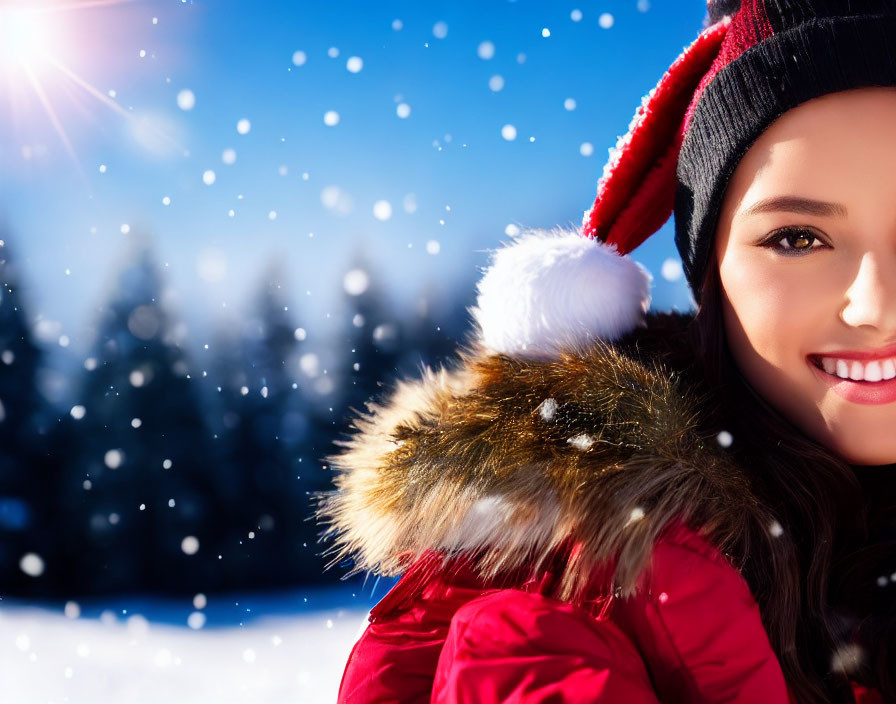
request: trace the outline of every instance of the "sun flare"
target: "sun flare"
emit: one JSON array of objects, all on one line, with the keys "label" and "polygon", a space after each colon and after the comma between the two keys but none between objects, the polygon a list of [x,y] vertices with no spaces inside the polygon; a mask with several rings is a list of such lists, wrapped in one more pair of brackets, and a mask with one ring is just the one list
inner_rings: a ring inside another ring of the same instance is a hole
[{"label": "sun flare", "polygon": [[52,47],[52,24],[49,15],[24,7],[0,7],[0,69],[5,72],[18,69],[24,64],[36,63]]},{"label": "sun flare", "polygon": [[33,101],[26,98],[35,97],[66,150],[81,171],[81,165],[66,132],[64,111],[60,110],[59,99],[63,97],[71,98],[73,88],[84,92],[93,99],[111,109],[129,122],[135,118],[72,67],[72,60],[85,50],[86,27],[78,22],[78,16],[92,8],[130,3],[135,0],[84,0],[67,2],[58,0],[0,0],[0,98],[6,97],[9,113],[19,121],[30,118],[25,112]]}]

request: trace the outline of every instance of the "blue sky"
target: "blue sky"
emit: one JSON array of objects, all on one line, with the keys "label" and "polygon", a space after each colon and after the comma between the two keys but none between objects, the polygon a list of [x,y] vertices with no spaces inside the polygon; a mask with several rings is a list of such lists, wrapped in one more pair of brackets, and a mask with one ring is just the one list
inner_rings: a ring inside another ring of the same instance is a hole
[{"label": "blue sky", "polygon": [[[422,283],[436,281],[446,290],[488,262],[487,250],[507,240],[506,226],[543,227],[578,224],[591,202],[610,147],[625,130],[642,98],[701,28],[706,6],[702,0],[507,1],[403,2],[180,0],[143,0],[62,10],[75,0],[57,0],[35,30],[55,65],[34,51],[27,56],[44,98],[12,55],[0,53],[0,72],[17,93],[7,91],[0,117],[0,216],[9,224],[8,240],[21,269],[29,315],[56,322],[76,353],[89,350],[96,315],[136,237],[149,237],[164,269],[176,313],[185,321],[198,348],[224,313],[238,314],[273,259],[282,264],[298,323],[325,336],[354,255],[363,253],[398,307],[409,307]],[[664,260],[677,260],[670,222],[632,255],[654,273],[654,308],[687,308],[689,297],[684,279],[668,281],[660,274]],[[373,213],[377,201],[388,201],[392,216],[382,220]],[[501,135],[505,124],[516,128],[515,140]],[[348,70],[349,58],[360,57],[360,71]],[[325,124],[328,111],[339,114],[336,124]],[[236,129],[242,118],[250,121],[248,133]],[[228,148],[236,154],[232,164],[222,158]]]}]

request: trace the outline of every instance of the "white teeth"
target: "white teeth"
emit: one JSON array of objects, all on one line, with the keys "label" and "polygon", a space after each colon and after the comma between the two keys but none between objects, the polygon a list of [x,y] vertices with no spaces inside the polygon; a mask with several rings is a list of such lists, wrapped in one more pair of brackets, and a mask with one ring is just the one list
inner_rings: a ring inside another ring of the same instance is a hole
[{"label": "white teeth", "polygon": [[876,382],[896,378],[896,359],[892,358],[881,360],[874,360],[864,364],[857,360],[847,360],[828,357],[821,357],[821,365],[827,373],[846,379],[859,381]]},{"label": "white teeth", "polygon": [[887,359],[883,362],[882,369],[882,375],[885,380],[888,380],[896,377],[896,364],[893,359]]}]

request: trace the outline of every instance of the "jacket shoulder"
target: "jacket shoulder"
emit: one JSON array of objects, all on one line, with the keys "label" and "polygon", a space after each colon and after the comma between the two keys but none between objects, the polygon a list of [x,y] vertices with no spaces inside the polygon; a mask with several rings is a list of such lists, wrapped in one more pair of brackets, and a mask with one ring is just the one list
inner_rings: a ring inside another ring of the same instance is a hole
[{"label": "jacket shoulder", "polygon": [[[438,662],[433,689],[441,698],[432,701],[579,701],[586,691],[590,702],[638,702],[678,701],[788,704],[790,700],[784,677],[746,581],[719,551],[697,531],[682,522],[675,522],[665,531],[652,550],[650,566],[639,590],[626,599],[617,599],[606,617],[596,617],[587,608],[521,589],[502,589],[481,595],[460,606],[451,621]],[[496,693],[494,700],[482,693]]]},{"label": "jacket shoulder", "polygon": [[655,544],[642,588],[630,597],[615,601],[612,617],[636,644],[655,676],[655,685],[660,698],[671,696],[682,701],[770,702],[787,704],[789,696],[783,672],[772,647],[756,601],[744,577],[701,533],[683,522],[673,522]]},{"label": "jacket shoulder", "polygon": [[614,599],[601,616],[587,603],[575,604],[555,598],[548,583],[521,581],[515,586],[497,587],[482,581],[470,567],[450,573],[433,571],[440,562],[434,553],[415,563],[371,613],[371,622],[353,650],[342,681],[339,701],[390,701],[413,694],[423,701],[516,701],[532,704],[543,701],[636,702],[680,701],[788,702],[787,688],[747,583],[722,554],[697,531],[681,521],[670,524],[653,547],[641,587],[632,597]]}]

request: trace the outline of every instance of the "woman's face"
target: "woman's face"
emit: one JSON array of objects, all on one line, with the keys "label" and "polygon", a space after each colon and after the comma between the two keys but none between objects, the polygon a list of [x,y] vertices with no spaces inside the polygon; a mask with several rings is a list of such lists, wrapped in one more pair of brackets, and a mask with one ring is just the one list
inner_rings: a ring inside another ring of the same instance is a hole
[{"label": "woman's face", "polygon": [[[872,87],[829,94],[802,104],[784,114],[762,133],[738,165],[726,191],[714,245],[715,263],[719,268],[723,314],[729,348],[743,375],[762,396],[807,434],[855,465],[880,465],[896,462],[896,173],[896,88]],[[819,356],[825,358],[830,374],[814,365]]]}]

